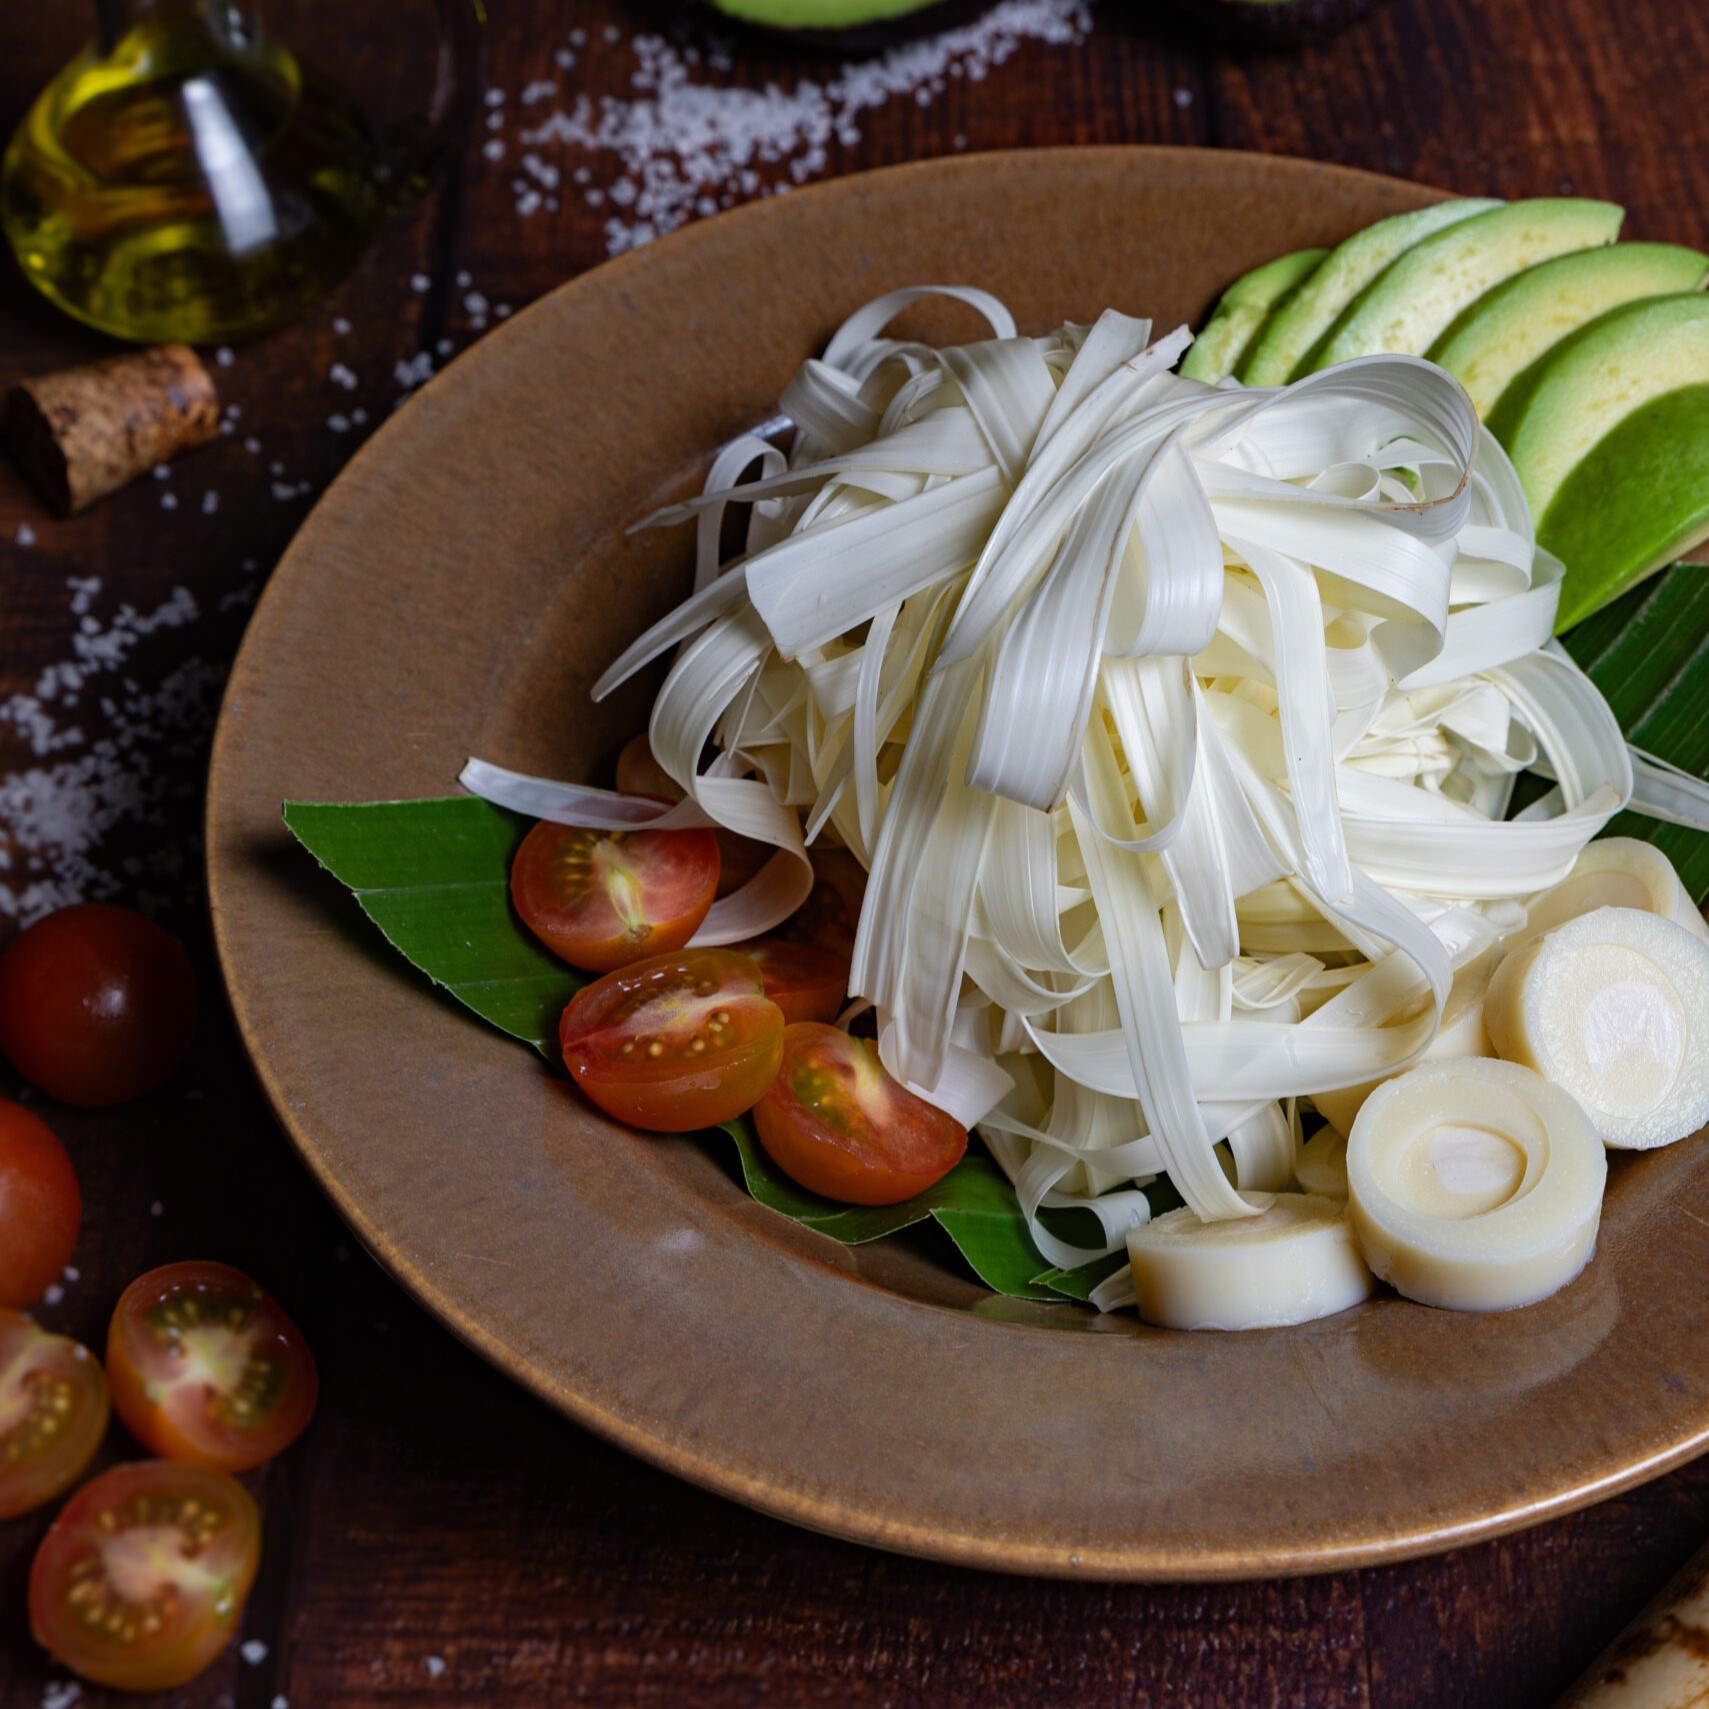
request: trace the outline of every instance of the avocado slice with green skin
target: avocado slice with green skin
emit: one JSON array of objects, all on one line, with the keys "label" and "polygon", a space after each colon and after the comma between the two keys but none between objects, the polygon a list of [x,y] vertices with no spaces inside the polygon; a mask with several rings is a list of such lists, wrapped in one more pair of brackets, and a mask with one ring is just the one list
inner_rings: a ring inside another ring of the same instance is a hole
[{"label": "avocado slice with green skin", "polygon": [[1566,630],[1638,582],[1709,539],[1709,384],[1676,387],[1633,410],[1573,468],[1544,514],[1538,540],[1566,564],[1557,631]]},{"label": "avocado slice with green skin", "polygon": [[711,0],[715,8],[729,16],[769,28],[792,32],[835,32],[878,24],[930,8],[937,0]]},{"label": "avocado slice with green skin", "polygon": [[1357,357],[1381,353],[1423,355],[1455,319],[1480,296],[1516,273],[1558,255],[1614,242],[1624,213],[1614,204],[1574,198],[1517,201],[1463,221],[1418,242],[1392,262],[1350,306],[1303,368],[1310,372]]},{"label": "avocado slice with green skin", "polygon": [[1330,251],[1319,248],[1286,254],[1242,276],[1224,292],[1213,314],[1188,351],[1179,371],[1185,377],[1214,383],[1232,373],[1247,347],[1275,307],[1313,273]]},{"label": "avocado slice with green skin", "polygon": [[1623,304],[1648,297],[1701,290],[1709,273],[1709,256],[1681,246],[1652,243],[1625,243],[1568,254],[1526,269],[1477,299],[1427,353],[1463,383],[1481,417],[1488,418],[1513,380],[1554,345],[1586,323]]},{"label": "avocado slice with green skin", "polygon": [[[1557,344],[1511,386],[1488,425],[1510,455],[1536,518],[1544,518],[1564,484],[1597,445],[1638,408],[1678,388],[1709,384],[1709,296],[1697,292],[1645,299],[1607,312]],[[1627,510],[1630,501],[1624,491],[1609,487],[1602,496],[1611,520]]]},{"label": "avocado slice with green skin", "polygon": [[1502,206],[1499,201],[1484,199],[1452,200],[1381,220],[1344,241],[1263,327],[1240,368],[1239,377],[1249,386],[1287,383],[1350,303],[1402,253],[1436,232]]}]

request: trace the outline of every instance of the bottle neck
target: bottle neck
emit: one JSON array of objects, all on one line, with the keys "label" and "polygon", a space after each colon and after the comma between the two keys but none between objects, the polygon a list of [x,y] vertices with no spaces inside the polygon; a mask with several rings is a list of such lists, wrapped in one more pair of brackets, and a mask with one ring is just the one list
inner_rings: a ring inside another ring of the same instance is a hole
[{"label": "bottle neck", "polygon": [[176,22],[186,24],[236,49],[252,44],[260,33],[259,0],[95,0],[102,53],[111,53],[129,29],[146,20],[158,23]]}]

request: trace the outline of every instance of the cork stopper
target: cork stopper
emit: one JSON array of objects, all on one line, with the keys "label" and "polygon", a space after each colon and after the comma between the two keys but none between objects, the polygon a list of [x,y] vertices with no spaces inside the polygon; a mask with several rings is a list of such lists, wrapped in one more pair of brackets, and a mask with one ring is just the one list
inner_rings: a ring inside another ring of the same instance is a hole
[{"label": "cork stopper", "polygon": [[15,385],[6,398],[5,428],[15,460],[52,510],[61,517],[72,515],[183,450],[203,444],[219,435],[220,404],[213,379],[192,348],[172,343],[28,380]]}]

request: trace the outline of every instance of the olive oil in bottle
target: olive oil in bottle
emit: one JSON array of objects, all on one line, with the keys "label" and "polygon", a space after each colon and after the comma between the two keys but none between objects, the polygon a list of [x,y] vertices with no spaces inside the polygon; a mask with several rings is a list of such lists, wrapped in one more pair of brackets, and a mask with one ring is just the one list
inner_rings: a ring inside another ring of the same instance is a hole
[{"label": "olive oil in bottle", "polygon": [[391,203],[390,178],[378,140],[354,104],[315,79],[228,0],[131,0],[103,7],[106,40],[75,58],[42,92],[12,139],[0,169],[0,223],[30,281],[67,312],[111,334],[140,341],[231,339],[272,326],[301,312],[354,265]]}]

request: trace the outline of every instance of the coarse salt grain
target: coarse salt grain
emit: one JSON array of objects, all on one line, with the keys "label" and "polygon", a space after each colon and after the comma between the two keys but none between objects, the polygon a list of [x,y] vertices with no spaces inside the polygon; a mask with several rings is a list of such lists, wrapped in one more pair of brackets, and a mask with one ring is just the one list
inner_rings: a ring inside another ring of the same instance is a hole
[{"label": "coarse salt grain", "polygon": [[215,352],[215,360],[217,365],[223,368],[228,368],[233,366],[235,359],[234,352],[228,347],[221,346]]},{"label": "coarse salt grain", "polygon": [[[903,96],[930,105],[951,76],[978,83],[1028,41],[1061,46],[1082,42],[1093,27],[1089,0],[1000,0],[983,17],[931,37],[899,44],[879,56],[847,63],[829,78],[754,89],[704,77],[697,56],[661,36],[641,33],[629,43],[637,63],[630,97],[582,96],[521,132],[521,140],[537,157],[549,147],[602,152],[614,156],[611,203],[624,211],[606,220],[606,248],[613,254],[636,247],[702,213],[708,198],[723,206],[737,199],[771,194],[826,171],[834,149],[859,142],[861,116]],[[515,210],[526,218],[546,201],[532,188],[517,192]],[[721,77],[730,67],[728,51],[709,51],[703,70]],[[604,206],[605,194],[589,192],[588,206]]]},{"label": "coarse salt grain", "polygon": [[15,542],[18,546],[27,548],[35,544],[37,538],[35,530],[27,523],[19,523],[14,536]]},{"label": "coarse salt grain", "polygon": [[436,1679],[442,1676],[447,1668],[447,1664],[443,1658],[436,1655],[424,1657],[424,1666],[430,1678]]},{"label": "coarse salt grain", "polygon": [[352,324],[348,318],[341,316],[336,316],[332,322],[332,331],[339,336],[347,336],[352,330]]},{"label": "coarse salt grain", "polygon": [[427,274],[417,273],[410,278],[410,287],[412,291],[418,294],[426,293],[431,287],[432,280]]},{"label": "coarse salt grain", "polygon": [[244,1662],[253,1666],[258,1665],[266,1659],[269,1653],[269,1647],[264,1641],[257,1639],[248,1639],[241,1644],[239,1652]]}]

